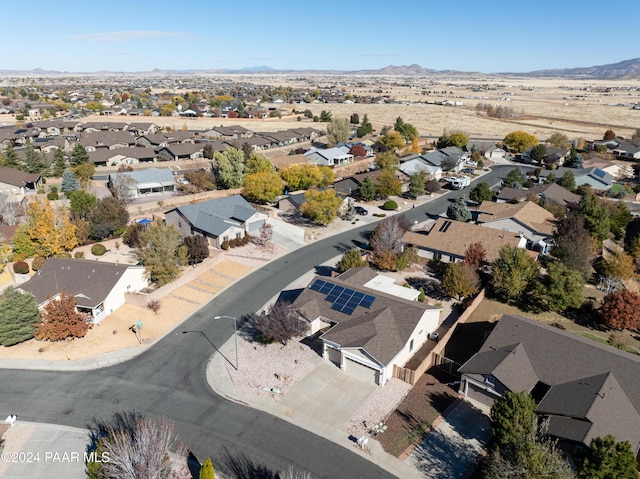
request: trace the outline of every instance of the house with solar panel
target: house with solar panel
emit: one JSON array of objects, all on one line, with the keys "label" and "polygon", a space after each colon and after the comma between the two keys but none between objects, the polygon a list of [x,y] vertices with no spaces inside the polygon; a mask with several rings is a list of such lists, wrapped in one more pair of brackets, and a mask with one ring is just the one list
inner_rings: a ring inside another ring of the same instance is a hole
[{"label": "house with solar panel", "polygon": [[417,301],[418,291],[395,284],[393,279],[381,275],[367,267],[352,269],[334,278],[316,276],[309,286],[300,292],[289,308],[298,314],[299,319],[307,323],[309,335],[318,335],[322,343],[322,356],[350,375],[383,386],[393,375],[394,366],[403,367],[428,339],[429,335],[437,329],[441,322],[441,308]]},{"label": "house with solar panel", "polygon": [[243,238],[245,234],[258,234],[269,215],[259,212],[239,194],[194,204],[179,206],[170,210],[165,213],[165,224],[174,225],[183,236],[202,235],[208,239],[211,246],[219,248],[226,241]]},{"label": "house with solar panel", "polygon": [[566,171],[571,172],[574,176],[576,186],[588,185],[595,190],[608,191],[612,187],[614,179],[612,175],[597,167],[587,168],[568,168],[562,167],[555,170],[542,170],[541,178],[545,179],[552,172],[555,174],[556,178],[561,178]]}]

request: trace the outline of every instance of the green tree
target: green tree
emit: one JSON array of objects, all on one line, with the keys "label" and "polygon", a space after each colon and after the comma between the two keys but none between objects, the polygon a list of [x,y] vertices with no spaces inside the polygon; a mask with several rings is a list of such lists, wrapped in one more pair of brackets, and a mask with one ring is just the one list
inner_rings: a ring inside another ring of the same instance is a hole
[{"label": "green tree", "polygon": [[33,338],[35,331],[34,324],[38,323],[40,319],[40,314],[34,298],[31,293],[23,293],[11,285],[5,289],[4,293],[0,298],[0,345],[8,347]]},{"label": "green tree", "polygon": [[58,148],[54,151],[53,168],[52,173],[54,177],[60,177],[62,176],[66,166],[66,160],[64,155],[64,151],[60,148]]},{"label": "green tree", "polygon": [[539,143],[538,139],[533,135],[530,134],[523,131],[515,131],[506,135],[503,140],[503,144],[512,152],[521,153],[531,148]]},{"label": "green tree", "polygon": [[77,142],[72,151],[70,161],[72,167],[76,167],[89,161],[89,155],[84,146]]},{"label": "green tree", "polygon": [[383,153],[379,153],[374,159],[374,163],[379,169],[386,170],[395,170],[398,166],[398,159],[396,155],[392,151],[388,151]]},{"label": "green tree", "polygon": [[425,194],[426,193],[425,186],[425,178],[423,172],[419,172],[410,176],[410,178],[408,190],[408,194],[410,197],[415,199]]},{"label": "green tree", "polygon": [[491,284],[497,295],[508,302],[511,302],[521,297],[530,287],[533,281],[537,277],[539,267],[537,261],[529,255],[525,249],[509,245],[504,245],[499,252],[499,257],[493,262],[491,267],[492,273]]},{"label": "green tree", "polygon": [[[260,154],[254,153],[250,153],[248,158],[246,160],[246,174],[265,173],[274,173],[276,170],[271,160],[265,156]],[[245,155],[246,158],[246,152]]]},{"label": "green tree", "polygon": [[578,212],[584,219],[584,224],[586,228],[594,238],[600,242],[608,238],[610,229],[609,216],[606,211],[602,206],[599,198],[595,196],[590,188],[586,188],[584,191],[578,206]]},{"label": "green tree", "polygon": [[222,152],[214,152],[213,167],[219,189],[228,189],[239,188],[243,185],[245,169],[244,156],[242,151],[235,148],[229,148]]},{"label": "green tree", "polygon": [[517,168],[510,171],[507,175],[503,181],[503,184],[507,187],[521,189],[525,180],[524,181],[524,176],[519,168]]},{"label": "green tree", "polygon": [[394,127],[394,130],[400,133],[406,143],[411,143],[414,139],[419,137],[418,131],[414,125],[409,123],[404,122],[400,116],[396,120]]},{"label": "green tree", "polygon": [[461,262],[448,263],[444,271],[442,281],[442,288],[448,295],[460,301],[478,292],[480,281],[477,271],[471,265]]},{"label": "green tree", "polygon": [[212,463],[211,458],[207,457],[207,458],[202,465],[199,472],[199,479],[215,479],[215,475],[214,470]]},{"label": "green tree", "polygon": [[80,184],[71,170],[65,169],[62,175],[61,189],[63,192],[79,190],[80,188]]},{"label": "green tree", "polygon": [[584,301],[584,290],[585,280],[584,276],[581,272],[569,269],[561,263],[557,262],[552,262],[547,269],[547,274],[535,285],[533,295],[535,304],[543,309],[562,312],[570,308],[578,309]]},{"label": "green tree", "polygon": [[68,195],[70,202],[70,212],[74,218],[86,218],[92,208],[96,206],[98,200],[96,196],[83,190],[74,190]]},{"label": "green tree", "polygon": [[383,170],[381,174],[376,178],[376,186],[377,192],[380,196],[384,197],[395,196],[399,196],[402,192],[402,184],[400,180],[396,177],[393,170]]},{"label": "green tree", "polygon": [[532,160],[538,163],[542,163],[544,159],[544,158],[547,154],[547,150],[545,146],[542,144],[537,144],[531,148],[529,155]]},{"label": "green tree", "polygon": [[332,113],[328,111],[322,109],[319,119],[322,122],[330,122],[332,119]]},{"label": "green tree", "polygon": [[447,211],[447,217],[454,220],[463,222],[467,222],[471,220],[471,213],[467,207],[466,202],[464,196],[460,196],[454,203],[449,204]]},{"label": "green tree", "polygon": [[182,240],[182,245],[186,247],[189,265],[194,265],[202,262],[209,257],[209,242],[205,236],[197,234],[184,237]]},{"label": "green tree", "polygon": [[361,251],[357,248],[353,248],[346,251],[336,265],[337,273],[342,273],[348,270],[353,268],[367,266],[367,262],[362,259],[362,255]]},{"label": "green tree", "polygon": [[154,220],[139,236],[139,245],[134,251],[137,258],[145,267],[145,273],[148,279],[153,282],[159,287],[171,282],[179,276],[181,269],[187,262],[187,252],[180,247],[180,232],[172,225],[166,225],[163,221]]},{"label": "green tree", "polygon": [[365,177],[360,184],[357,191],[360,198],[365,201],[372,201],[376,197],[377,193],[377,189],[375,183],[369,177]]},{"label": "green tree", "polygon": [[469,193],[469,200],[479,203],[483,201],[492,201],[496,198],[496,194],[490,187],[487,182],[481,182],[476,185]]},{"label": "green tree", "polygon": [[345,118],[333,118],[327,126],[327,134],[326,134],[329,146],[333,146],[338,143],[345,142],[349,139],[351,128],[349,121]]},{"label": "green tree", "polygon": [[117,198],[108,197],[99,200],[89,213],[87,218],[90,224],[90,236],[95,239],[100,240],[107,238],[118,230],[124,231],[129,221],[129,214],[126,208]]},{"label": "green tree", "polygon": [[605,200],[602,205],[607,211],[609,215],[610,232],[613,234],[616,240],[620,240],[624,238],[628,224],[630,223],[633,217],[626,204],[622,202],[613,202],[609,200]]},{"label": "green tree", "polygon": [[569,171],[566,171],[563,175],[558,181],[557,184],[570,191],[574,191],[576,187],[575,178],[573,172]]},{"label": "green tree", "polygon": [[279,174],[272,172],[261,172],[250,174],[245,177],[244,184],[241,194],[246,199],[251,202],[264,204],[275,201],[276,197],[282,194],[284,184]]},{"label": "green tree", "polygon": [[505,391],[500,398],[496,399],[490,411],[490,424],[493,430],[494,438],[498,446],[502,447],[521,444],[527,440],[535,437],[537,430],[537,416],[535,412],[537,406],[533,398],[529,393],[523,392]]},{"label": "green tree", "polygon": [[354,125],[356,125],[360,123],[360,121],[358,113],[353,113],[350,117],[350,118],[349,122]]},{"label": "green tree", "polygon": [[327,225],[336,218],[342,201],[335,193],[333,189],[320,190],[312,188],[304,193],[305,200],[299,209],[302,215],[321,225]]},{"label": "green tree", "polygon": [[46,167],[45,160],[39,152],[38,153],[30,142],[26,147],[25,154],[25,168],[28,173],[40,173],[45,170]]},{"label": "green tree", "polygon": [[369,120],[367,115],[365,114],[363,118],[362,122],[358,128],[357,127],[356,133],[357,137],[361,138],[373,132],[374,131],[372,125]]},{"label": "green tree", "polygon": [[574,211],[568,211],[566,215],[557,222],[554,237],[554,244],[550,253],[569,269],[579,271],[585,278],[588,277],[591,271],[591,245],[592,241],[589,233],[584,226],[584,218]]},{"label": "green tree", "polygon": [[544,184],[552,184],[556,183],[557,180],[556,175],[554,172],[550,172],[547,176],[544,181]]},{"label": "green tree", "polygon": [[19,158],[12,144],[9,144],[6,148],[4,152],[4,156],[5,166],[16,169],[20,169],[21,163]]},{"label": "green tree", "polygon": [[605,438],[600,437],[592,439],[590,446],[585,455],[577,461],[577,467],[578,477],[582,479],[638,479],[638,474],[637,469],[638,465],[629,441],[616,442],[616,438],[608,434]]}]

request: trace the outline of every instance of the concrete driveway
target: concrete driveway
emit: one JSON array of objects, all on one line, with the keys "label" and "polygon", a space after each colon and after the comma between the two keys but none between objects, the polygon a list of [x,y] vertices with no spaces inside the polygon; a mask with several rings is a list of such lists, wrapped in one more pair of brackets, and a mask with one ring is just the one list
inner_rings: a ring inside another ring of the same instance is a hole
[{"label": "concrete driveway", "polygon": [[425,478],[444,479],[457,479],[462,477],[483,451],[492,435],[487,408],[480,409],[482,405],[473,405],[466,401],[461,401],[423,441],[410,455],[405,462],[420,470]]},{"label": "concrete driveway", "polygon": [[288,408],[288,415],[293,416],[300,414],[320,421],[326,425],[336,429],[342,429],[368,397],[379,387],[372,383],[364,382],[346,374],[336,366],[326,361],[322,361],[313,371],[295,385],[279,403]]}]

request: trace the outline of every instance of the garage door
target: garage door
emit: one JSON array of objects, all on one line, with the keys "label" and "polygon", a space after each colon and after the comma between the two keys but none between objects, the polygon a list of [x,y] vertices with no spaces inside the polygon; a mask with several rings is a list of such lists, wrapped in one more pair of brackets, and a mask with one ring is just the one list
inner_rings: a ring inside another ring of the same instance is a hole
[{"label": "garage door", "polygon": [[264,224],[264,220],[260,220],[252,223],[249,223],[248,227],[248,231],[252,233],[256,232],[260,230]]},{"label": "garage door", "polygon": [[345,360],[345,367],[344,369],[347,374],[365,382],[371,383],[378,384],[379,371],[347,358]]},{"label": "garage door", "polygon": [[494,396],[488,392],[484,389],[477,386],[469,382],[468,385],[467,396],[472,399],[490,407],[493,405],[495,399],[497,399],[497,396]]},{"label": "garage door", "polygon": [[338,350],[331,347],[327,347],[326,350],[327,358],[333,363],[340,367],[341,363],[341,352]]}]

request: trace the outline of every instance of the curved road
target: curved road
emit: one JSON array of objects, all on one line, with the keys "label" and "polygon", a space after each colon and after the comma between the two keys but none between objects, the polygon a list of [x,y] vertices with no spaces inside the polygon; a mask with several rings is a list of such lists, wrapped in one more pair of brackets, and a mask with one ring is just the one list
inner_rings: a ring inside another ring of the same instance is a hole
[{"label": "curved road", "polygon": [[[222,471],[243,477],[274,478],[276,472],[293,465],[318,477],[389,478],[393,476],[372,463],[342,447],[268,414],[225,400],[212,392],[207,383],[205,375],[208,358],[234,333],[230,320],[213,320],[214,315],[228,315],[240,317],[254,313],[295,279],[358,242],[364,242],[374,227],[375,223],[313,243],[270,263],[234,284],[188,318],[178,329],[132,360],[112,367],[91,371],[71,372],[0,370],[0,404],[4,410],[16,411],[24,420],[91,428],[96,420],[108,420],[114,413],[132,411],[151,416],[165,415],[174,419],[182,439],[201,463],[208,455]],[[445,210],[451,196],[456,197],[462,192],[451,192],[422,206],[407,211],[405,215],[411,222],[427,220],[427,211],[434,215]],[[514,166],[498,167],[478,180],[494,184]],[[202,332],[183,335],[182,331]],[[252,367],[243,363],[240,357],[240,367]]]}]

